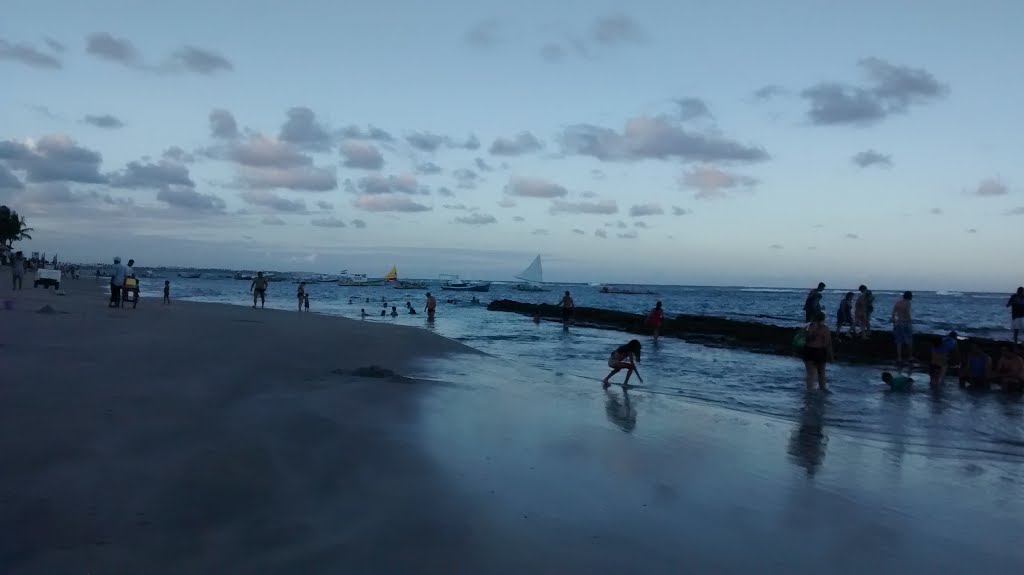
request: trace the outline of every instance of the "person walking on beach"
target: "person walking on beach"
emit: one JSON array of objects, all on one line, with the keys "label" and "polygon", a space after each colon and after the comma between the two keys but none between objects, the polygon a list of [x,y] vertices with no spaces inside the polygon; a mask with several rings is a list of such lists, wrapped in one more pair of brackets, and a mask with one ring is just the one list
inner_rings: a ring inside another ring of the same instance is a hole
[{"label": "person walking on beach", "polygon": [[163,298],[162,305],[170,305],[170,280],[165,280],[163,291]]},{"label": "person walking on beach", "polygon": [[1014,344],[1019,346],[1019,336],[1021,331],[1024,331],[1024,287],[1018,287],[1016,293],[1011,296],[1005,306],[1011,308],[1011,321],[1013,333]]},{"label": "person walking on beach", "polygon": [[663,320],[664,315],[661,301],[657,301],[655,306],[649,313],[647,320],[648,325],[652,328],[653,334],[653,339],[655,343],[658,341],[660,330]]},{"label": "person walking on beach", "polygon": [[900,300],[895,303],[891,315],[891,320],[893,327],[893,334],[897,355],[897,366],[902,366],[904,349],[906,351],[909,361],[913,362],[913,331],[911,311],[911,302],[913,298],[912,292],[906,290]]},{"label": "person walking on beach", "polygon": [[837,336],[842,335],[842,329],[844,325],[848,327],[848,332],[851,337],[854,335],[853,310],[853,292],[848,292],[840,303],[837,313]]},{"label": "person walking on beach", "polygon": [[14,256],[12,262],[12,291],[18,290],[19,292],[23,287],[23,280],[25,273],[25,259],[22,251],[17,251]]},{"label": "person walking on beach", "polygon": [[253,309],[256,308],[257,299],[259,299],[261,303],[261,309],[265,307],[265,298],[268,285],[268,281],[262,272],[258,272],[256,277],[252,281],[250,288],[250,290],[253,294]]},{"label": "person walking on beach", "polygon": [[826,382],[825,368],[828,361],[834,361],[834,354],[831,334],[826,322],[826,314],[820,310],[812,319],[806,330],[806,337],[802,355],[806,372],[806,388],[809,392],[814,390],[814,379],[817,375],[818,389],[822,391],[827,391]]},{"label": "person walking on beach", "polygon": [[574,301],[569,291],[565,291],[560,303],[562,310],[562,316],[563,326],[567,329],[570,321],[574,314],[575,306]]},{"label": "person walking on beach", "polygon": [[860,331],[860,335],[866,339],[870,337],[871,329],[871,317],[874,310],[874,295],[864,284],[858,287],[860,294],[857,298],[855,305],[855,314],[856,326]]},{"label": "person walking on beach", "polygon": [[602,380],[602,387],[607,388],[610,384],[610,378],[615,375],[623,369],[627,369],[627,375],[625,380],[622,384],[624,388],[628,387],[628,381],[636,369],[635,363],[640,361],[641,353],[641,345],[638,340],[634,339],[625,344],[615,349],[611,354],[608,360],[607,365],[613,370]]},{"label": "person walking on beach", "polygon": [[818,313],[823,311],[821,303],[822,294],[826,287],[825,282],[820,282],[817,287],[809,292],[804,304],[805,320],[808,323],[813,322]]},{"label": "person walking on beach", "polygon": [[122,291],[124,282],[127,277],[127,268],[121,262],[121,257],[115,257],[113,261],[114,263],[111,273],[110,285],[111,295],[108,307],[120,307],[122,302]]},{"label": "person walking on beach", "polygon": [[302,312],[306,296],[305,290],[306,282],[301,281],[298,286],[297,290],[298,310],[300,312]]},{"label": "person walking on beach", "polygon": [[426,295],[426,301],[425,310],[428,316],[428,321],[434,322],[437,303],[435,299],[429,291]]}]

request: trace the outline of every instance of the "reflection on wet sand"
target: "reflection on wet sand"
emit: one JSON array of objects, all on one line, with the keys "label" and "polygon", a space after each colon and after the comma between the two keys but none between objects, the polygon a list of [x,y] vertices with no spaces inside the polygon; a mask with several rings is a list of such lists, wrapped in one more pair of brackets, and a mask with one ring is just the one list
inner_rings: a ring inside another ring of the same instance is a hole
[{"label": "reflection on wet sand", "polygon": [[636,410],[633,406],[627,389],[623,389],[621,398],[609,389],[605,389],[606,396],[605,409],[608,420],[626,433],[630,433],[636,428],[637,415]]},{"label": "reflection on wet sand", "polygon": [[813,477],[821,467],[825,456],[828,439],[824,432],[824,421],[826,400],[824,394],[817,392],[808,392],[805,396],[803,406],[801,410],[798,425],[791,435],[788,448],[788,452],[793,463],[805,469],[809,477]]}]

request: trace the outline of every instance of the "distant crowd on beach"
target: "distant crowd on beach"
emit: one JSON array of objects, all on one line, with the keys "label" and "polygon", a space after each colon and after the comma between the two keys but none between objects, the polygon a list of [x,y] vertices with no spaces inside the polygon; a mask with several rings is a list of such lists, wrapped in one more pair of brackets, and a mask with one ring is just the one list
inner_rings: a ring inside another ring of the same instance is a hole
[{"label": "distant crowd on beach", "polygon": [[[960,386],[987,389],[994,385],[1008,391],[1021,391],[1024,386],[1024,359],[1021,355],[1020,336],[1024,328],[1024,287],[1020,287],[1009,298],[1005,306],[1010,309],[1014,347],[1002,346],[995,361],[976,344],[969,344],[966,352],[961,351],[960,341],[964,340],[953,330],[931,347],[928,364],[929,384],[932,389],[941,388],[950,367],[957,367]],[[831,330],[820,301],[827,284],[822,282],[808,293],[804,303],[806,327],[800,329],[794,339],[794,345],[805,364],[807,389],[814,389],[816,380],[818,389],[826,390],[825,364],[835,359]],[[894,305],[890,314],[893,341],[895,345],[897,372],[907,366],[908,376],[895,376],[887,372],[881,378],[895,390],[908,389],[912,380],[909,376],[915,362],[913,349],[914,335],[912,309],[913,293],[907,290]],[[861,285],[855,303],[853,292],[848,292],[841,301],[836,314],[836,336],[843,336],[843,327],[847,328],[846,337],[870,338],[871,332],[871,321],[874,308],[874,296],[866,286]]]}]

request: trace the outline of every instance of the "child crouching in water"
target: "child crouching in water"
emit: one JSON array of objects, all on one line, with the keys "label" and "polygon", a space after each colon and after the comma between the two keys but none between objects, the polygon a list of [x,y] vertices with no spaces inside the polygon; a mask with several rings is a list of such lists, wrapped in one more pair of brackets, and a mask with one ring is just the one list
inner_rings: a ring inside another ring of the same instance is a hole
[{"label": "child crouching in water", "polygon": [[619,347],[612,352],[608,360],[608,366],[613,369],[603,381],[603,387],[607,388],[610,384],[609,379],[623,369],[627,369],[627,375],[622,387],[627,387],[629,379],[636,370],[635,363],[640,361],[641,353],[641,345],[639,341],[635,339]]},{"label": "child crouching in water", "polygon": [[898,375],[894,376],[888,372],[883,372],[881,378],[883,382],[889,385],[891,390],[897,392],[907,392],[911,391],[913,382],[912,378]]}]

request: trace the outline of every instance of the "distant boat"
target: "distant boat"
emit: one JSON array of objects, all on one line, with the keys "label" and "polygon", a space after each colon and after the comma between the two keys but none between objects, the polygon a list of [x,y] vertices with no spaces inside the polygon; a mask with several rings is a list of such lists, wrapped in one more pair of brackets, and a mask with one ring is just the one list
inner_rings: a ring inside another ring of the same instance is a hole
[{"label": "distant boat", "polygon": [[254,274],[246,272],[238,272],[232,277],[236,280],[251,280],[254,278]]},{"label": "distant boat", "polygon": [[397,267],[393,265],[390,271],[385,275],[383,279],[388,282],[393,282],[398,281]]},{"label": "distant boat", "polygon": [[371,287],[384,285],[384,279],[376,279],[372,280],[368,278],[366,274],[348,274],[347,271],[342,271],[336,284],[342,287]]},{"label": "distant boat", "polygon": [[197,279],[201,277],[201,273],[195,272],[179,272],[178,275],[180,278],[189,279]]},{"label": "distant boat", "polygon": [[440,276],[441,280],[441,290],[452,291],[479,292],[488,292],[492,282],[468,282],[461,279],[458,275],[443,274]]},{"label": "distant boat", "polygon": [[399,280],[392,285],[393,289],[408,290],[421,290],[426,289],[430,286],[426,282],[407,280]]},{"label": "distant boat", "polygon": [[626,288],[620,288],[612,286],[605,286],[600,289],[600,293],[609,294],[632,295],[658,295],[657,293],[649,290],[637,290]]},{"label": "distant boat", "polygon": [[525,269],[514,277],[525,282],[515,286],[516,290],[528,292],[541,292],[548,291],[540,285],[544,283],[541,258],[538,254],[531,264]]}]

